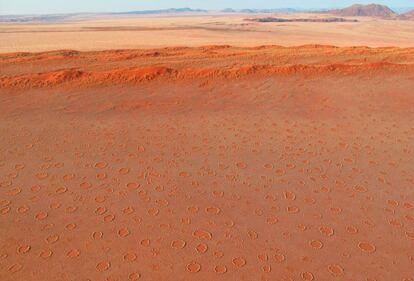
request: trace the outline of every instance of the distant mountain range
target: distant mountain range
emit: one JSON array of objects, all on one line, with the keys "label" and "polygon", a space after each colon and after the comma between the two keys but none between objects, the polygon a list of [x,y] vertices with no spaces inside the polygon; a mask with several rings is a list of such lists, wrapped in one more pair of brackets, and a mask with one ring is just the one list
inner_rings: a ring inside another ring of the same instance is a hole
[{"label": "distant mountain range", "polygon": [[275,22],[279,23],[290,22],[322,22],[326,23],[339,22],[358,22],[358,20],[352,19],[348,19],[335,17],[323,18],[281,18],[269,17],[265,17],[263,18],[259,18],[245,19],[249,21],[268,23],[266,22]]},{"label": "distant mountain range", "polygon": [[300,10],[291,8],[287,8],[267,9],[237,9],[227,8],[225,9],[220,11],[220,12],[229,13],[295,13],[303,11],[304,10]]},{"label": "distant mountain range", "polygon": [[93,17],[117,15],[145,15],[168,14],[173,14],[196,13],[207,13],[208,10],[185,8],[169,8],[171,9],[149,10],[130,11],[124,12],[102,13],[78,13],[56,14],[34,15],[0,15],[0,22],[44,22],[51,21],[49,22],[57,21],[70,20],[74,20],[82,18]]},{"label": "distant mountain range", "polygon": [[205,13],[209,11],[207,10],[200,9],[182,8],[170,8],[170,9],[150,10],[129,11],[127,12],[113,13],[116,14],[155,14],[182,13]]},{"label": "distant mountain range", "polygon": [[110,13],[77,13],[59,14],[37,15],[0,15],[0,22],[18,22],[49,21],[76,20],[75,19],[101,16],[116,15],[145,15],[168,14],[180,14],[217,13],[246,13],[250,14],[261,13],[298,13],[302,12],[321,13],[327,13],[343,17],[349,16],[356,17],[365,16],[391,19],[414,20],[414,10],[402,14],[398,14],[387,6],[375,4],[364,5],[358,4],[353,5],[342,9],[324,10],[318,11],[312,10],[302,10],[290,8],[262,9],[235,9],[229,8],[218,11],[212,11],[200,9],[182,8],[176,8],[153,10],[144,10]]},{"label": "distant mountain range", "polygon": [[[197,9],[186,8],[182,8],[174,9],[176,8],[172,8],[170,9],[152,10],[132,11],[117,13],[118,14],[157,14],[180,13],[205,13],[210,12],[209,10]],[[239,9],[225,8],[227,9],[220,10],[217,12],[230,13],[294,13],[302,11],[300,10],[289,8],[267,9]]]},{"label": "distant mountain range", "polygon": [[344,17],[349,16],[358,17],[362,16],[386,18],[414,19],[414,10],[401,14],[399,14],[388,7],[384,5],[374,4],[363,5],[361,4],[354,4],[354,5],[341,9],[336,9],[319,11],[289,8],[261,9],[238,9],[228,8],[217,11],[212,11],[201,9],[181,8],[177,8],[154,10],[130,11],[110,14],[117,14],[121,15],[126,14],[136,14],[140,15],[151,14],[168,14],[191,13],[206,13],[210,12],[231,13],[247,13],[251,14],[258,13],[289,13],[312,12],[327,13]]}]

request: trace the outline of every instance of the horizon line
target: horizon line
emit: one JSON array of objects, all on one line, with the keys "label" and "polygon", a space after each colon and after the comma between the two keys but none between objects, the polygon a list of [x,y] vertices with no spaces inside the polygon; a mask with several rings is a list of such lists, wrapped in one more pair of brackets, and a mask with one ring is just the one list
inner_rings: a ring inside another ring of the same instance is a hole
[{"label": "horizon line", "polygon": [[[180,10],[190,10],[187,12],[224,12],[227,10],[233,10],[234,12],[253,11],[257,11],[259,14],[261,10],[262,11],[283,10],[291,10],[299,12],[309,12],[322,11],[320,12],[328,11],[334,9],[340,9],[347,8],[353,5],[342,7],[336,7],[314,8],[283,7],[269,8],[233,8],[229,7],[220,9],[208,9],[185,7],[177,7],[179,8],[171,7],[167,8],[159,9],[128,10],[115,12],[116,11],[102,11],[94,12],[90,11],[70,12],[57,12],[35,13],[18,13],[2,14],[0,10],[0,16],[38,16],[61,15],[85,15],[89,14],[96,15],[100,15],[110,14],[114,15],[118,14],[137,13],[149,13],[153,12],[155,15],[157,12],[161,13],[165,11],[175,11],[180,12]],[[405,9],[405,12],[412,10],[414,10],[414,6],[406,7],[396,7],[385,5],[381,5],[389,8],[398,14],[405,13],[400,11]],[[369,3],[364,5],[370,5]],[[354,5],[359,3],[355,3]]]}]

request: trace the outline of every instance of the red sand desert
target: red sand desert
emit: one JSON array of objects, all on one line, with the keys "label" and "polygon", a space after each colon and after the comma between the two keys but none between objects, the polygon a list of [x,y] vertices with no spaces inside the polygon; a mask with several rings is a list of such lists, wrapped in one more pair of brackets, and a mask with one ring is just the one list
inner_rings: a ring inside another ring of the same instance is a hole
[{"label": "red sand desert", "polygon": [[257,41],[256,47],[204,46],[102,51],[55,51],[0,54],[0,281],[86,280],[166,280],[284,280],[410,281],[414,276],[414,48],[385,47],[381,48],[307,45],[297,47],[263,46]]}]

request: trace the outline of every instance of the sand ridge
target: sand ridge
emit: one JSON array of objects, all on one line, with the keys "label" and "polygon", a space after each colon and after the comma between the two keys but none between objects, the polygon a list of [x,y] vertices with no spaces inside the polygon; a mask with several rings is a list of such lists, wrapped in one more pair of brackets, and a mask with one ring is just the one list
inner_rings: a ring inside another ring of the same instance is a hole
[{"label": "sand ridge", "polygon": [[[266,77],[274,75],[289,75],[297,73],[309,76],[314,76],[330,74],[352,74],[356,72],[369,72],[373,73],[379,71],[412,72],[414,67],[414,48],[375,48],[357,47],[351,48],[317,45],[307,45],[296,47],[264,46],[252,48],[240,48],[216,45],[193,48],[170,48],[140,51],[134,50],[116,50],[96,52],[61,51],[38,53],[16,53],[0,55],[0,64],[6,72],[8,69],[26,71],[26,66],[34,62],[42,62],[46,68],[44,72],[9,75],[0,72],[0,85],[5,88],[37,88],[62,86],[83,87],[99,85],[138,83],[156,79],[168,80],[237,78],[249,76],[257,76]],[[327,56],[321,56],[322,52]]]}]

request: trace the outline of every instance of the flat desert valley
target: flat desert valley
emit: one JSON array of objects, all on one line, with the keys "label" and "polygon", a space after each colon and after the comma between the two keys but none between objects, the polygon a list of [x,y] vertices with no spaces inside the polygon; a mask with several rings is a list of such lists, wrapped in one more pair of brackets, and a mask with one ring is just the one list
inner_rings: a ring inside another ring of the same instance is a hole
[{"label": "flat desert valley", "polygon": [[413,281],[414,274],[414,21],[358,18],[358,22],[302,22],[264,23],[245,20],[253,15],[186,15],[80,19],[75,21],[0,24],[0,280],[5,281],[132,281],[136,280],[173,281],[179,280],[360,281]]},{"label": "flat desert valley", "polygon": [[[365,17],[348,17],[359,22],[300,22],[258,23],[247,20],[253,18],[262,18],[269,15],[226,14],[222,15],[160,15],[105,17],[82,17],[60,22],[0,23],[0,53],[11,52],[35,52],[66,49],[72,49],[81,51],[121,49],[154,48],[180,46],[227,45],[250,47],[261,45],[272,45],[295,46],[309,44],[317,44],[341,46],[398,47],[414,47],[414,20],[393,20]],[[284,19],[295,18],[310,18],[314,19],[329,18],[334,16],[322,14],[281,14],[276,16]]]}]

